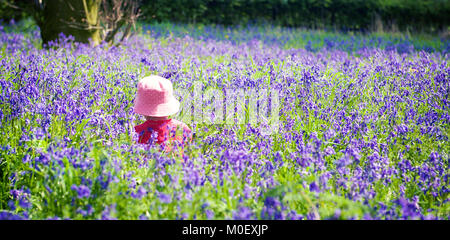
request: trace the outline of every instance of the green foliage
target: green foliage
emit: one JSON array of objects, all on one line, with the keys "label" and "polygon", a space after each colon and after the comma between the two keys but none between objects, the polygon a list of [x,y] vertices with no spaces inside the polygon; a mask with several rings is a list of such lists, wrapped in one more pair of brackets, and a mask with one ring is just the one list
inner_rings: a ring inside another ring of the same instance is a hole
[{"label": "green foliage", "polygon": [[[429,32],[448,31],[450,19],[450,1],[446,0],[141,0],[141,19],[150,22],[156,21],[161,22],[171,21],[175,22],[232,25],[242,25],[260,23],[270,23],[278,25],[292,27],[323,28],[343,30],[382,31],[386,30],[393,31],[425,31]],[[32,1],[5,0],[0,3],[0,17],[3,21],[18,20],[32,13]]]},{"label": "green foliage", "polygon": [[26,16],[26,13],[21,9],[24,9],[27,5],[27,1],[11,0],[4,0],[0,1],[0,20],[2,20],[6,22],[8,22],[13,19],[16,21],[20,20]]},{"label": "green foliage", "polygon": [[445,30],[449,23],[450,1],[441,0],[314,0],[144,0],[141,8],[145,21],[171,21],[189,23],[211,23],[227,25],[234,24],[243,24],[267,22],[283,26],[317,28],[337,28],[343,30],[378,30],[377,19],[381,20],[381,24],[392,30]]}]

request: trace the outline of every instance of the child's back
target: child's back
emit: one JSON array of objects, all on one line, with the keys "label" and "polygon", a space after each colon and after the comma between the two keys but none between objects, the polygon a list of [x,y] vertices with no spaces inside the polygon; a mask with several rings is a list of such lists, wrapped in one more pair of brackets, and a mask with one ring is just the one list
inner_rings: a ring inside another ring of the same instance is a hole
[{"label": "child's back", "polygon": [[152,75],[144,78],[139,81],[137,94],[135,102],[134,111],[146,117],[147,121],[142,124],[135,126],[135,130],[139,135],[138,143],[150,144],[155,142],[164,146],[166,151],[170,151],[175,144],[181,144],[182,146],[188,141],[192,139],[191,131],[187,125],[175,119],[168,119],[168,116],[177,113],[179,110],[180,102],[174,98],[172,83],[167,79],[157,76]]},{"label": "child's back", "polygon": [[[162,120],[149,120],[139,125],[135,126],[135,131],[139,134],[139,138],[138,142],[144,144],[149,143],[153,143],[162,144],[165,146],[172,146],[176,144],[181,144],[182,146],[186,143],[192,139],[190,128],[185,124],[175,119],[164,119]],[[166,150],[170,151],[171,147],[166,148]],[[166,143],[171,143],[170,145]]]}]

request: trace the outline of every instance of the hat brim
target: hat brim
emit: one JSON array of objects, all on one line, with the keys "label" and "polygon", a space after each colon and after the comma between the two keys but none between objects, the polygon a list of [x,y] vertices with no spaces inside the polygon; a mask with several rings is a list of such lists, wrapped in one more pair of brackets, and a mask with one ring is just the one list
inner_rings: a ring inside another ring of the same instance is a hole
[{"label": "hat brim", "polygon": [[134,112],[141,115],[159,117],[167,116],[176,114],[180,109],[180,103],[177,99],[173,98],[170,101],[165,103],[152,106],[146,106],[142,104],[136,104],[134,108]]}]

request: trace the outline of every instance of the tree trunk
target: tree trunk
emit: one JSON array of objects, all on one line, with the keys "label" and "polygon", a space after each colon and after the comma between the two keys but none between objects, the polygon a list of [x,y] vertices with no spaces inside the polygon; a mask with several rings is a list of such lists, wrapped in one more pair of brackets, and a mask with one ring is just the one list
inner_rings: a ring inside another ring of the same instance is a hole
[{"label": "tree trunk", "polygon": [[43,44],[47,44],[49,41],[56,40],[61,32],[67,36],[72,35],[75,39],[76,42],[89,43],[89,38],[96,46],[100,41],[100,33],[98,17],[98,13],[100,5],[100,0],[77,0],[73,1],[57,0],[46,1],[43,11],[43,20],[40,25],[41,33]]}]

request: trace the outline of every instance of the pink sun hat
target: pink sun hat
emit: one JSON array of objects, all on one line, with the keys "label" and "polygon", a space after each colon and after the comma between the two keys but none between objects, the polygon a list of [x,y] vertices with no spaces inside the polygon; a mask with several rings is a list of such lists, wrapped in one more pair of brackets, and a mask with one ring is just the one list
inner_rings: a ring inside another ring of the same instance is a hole
[{"label": "pink sun hat", "polygon": [[171,81],[165,78],[154,75],[150,75],[152,76],[145,77],[138,82],[138,86],[136,98],[134,104],[134,112],[142,115],[159,117],[172,115],[178,112],[180,107],[180,102],[174,97],[173,92],[173,87]]}]

